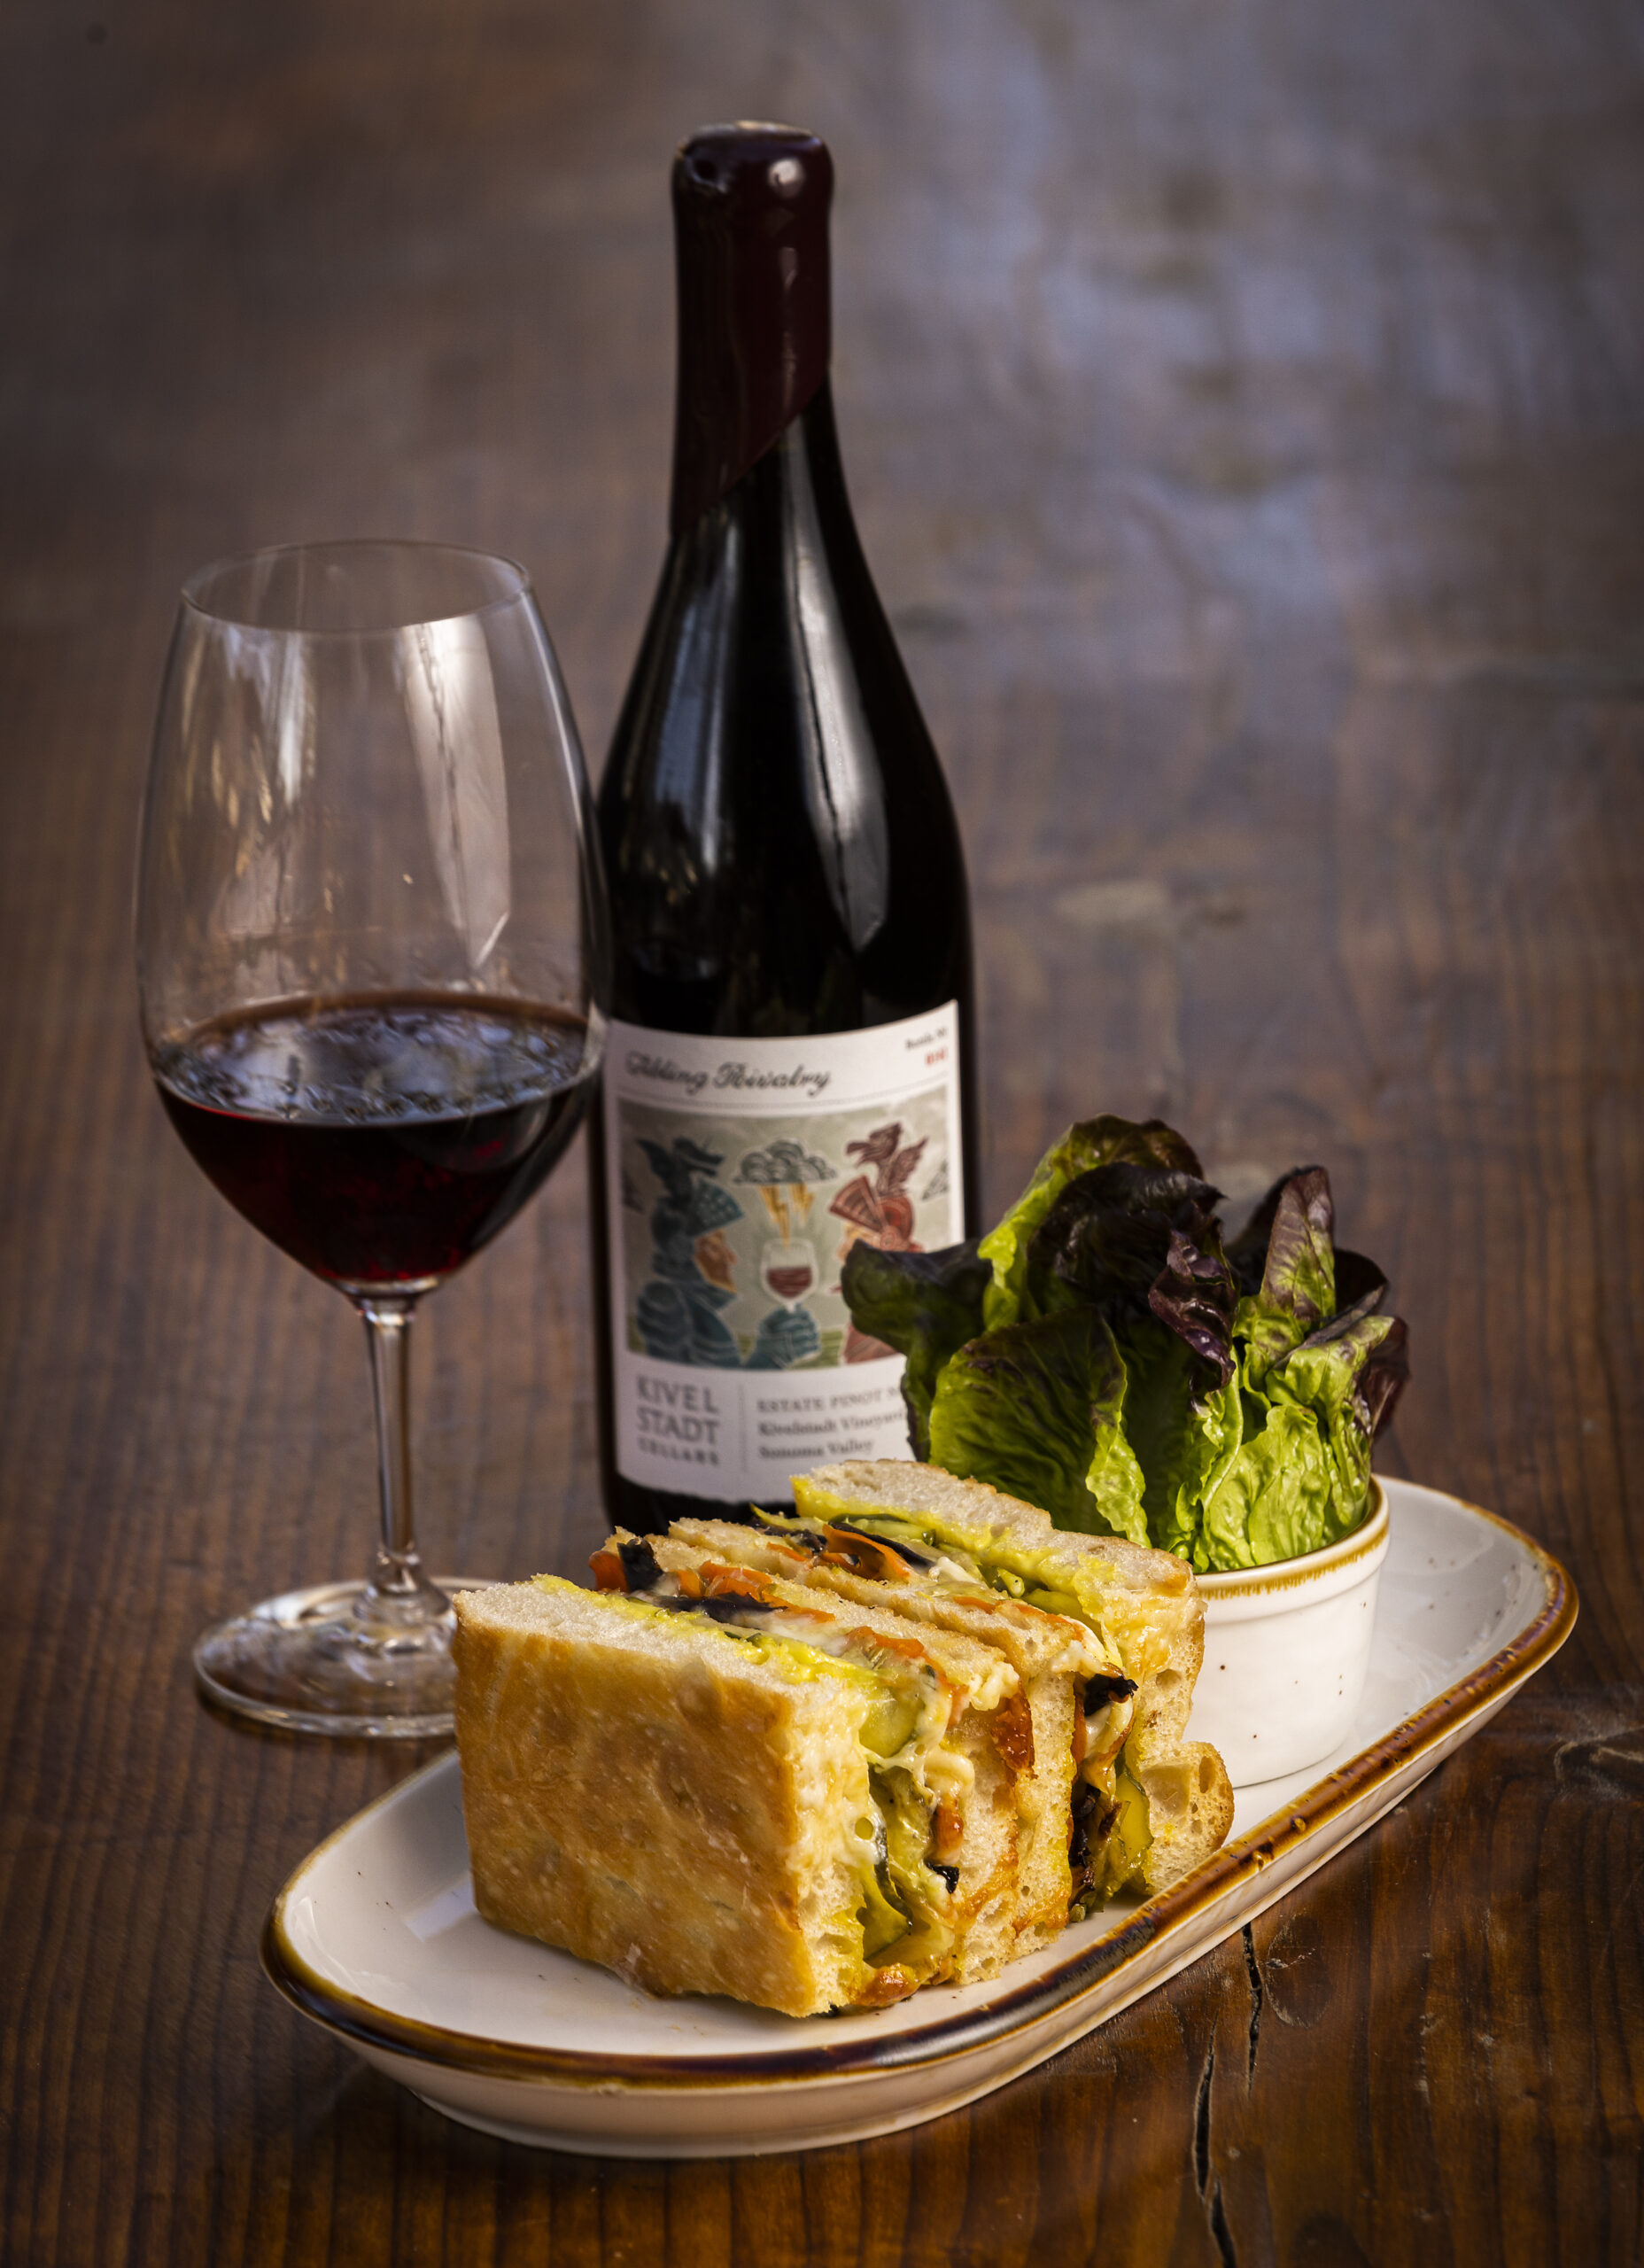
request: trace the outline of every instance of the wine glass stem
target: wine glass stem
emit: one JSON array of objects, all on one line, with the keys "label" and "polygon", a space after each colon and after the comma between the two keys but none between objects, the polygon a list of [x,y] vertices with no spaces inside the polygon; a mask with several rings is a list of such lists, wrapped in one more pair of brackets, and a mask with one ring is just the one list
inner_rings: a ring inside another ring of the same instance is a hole
[{"label": "wine glass stem", "polygon": [[371,1367],[377,1435],[381,1533],[371,1578],[355,1609],[360,1619],[408,1628],[434,1620],[449,1610],[446,1596],[423,1571],[415,1541],[409,1429],[409,1340],[415,1301],[410,1297],[361,1297],[355,1301],[365,1323]]}]

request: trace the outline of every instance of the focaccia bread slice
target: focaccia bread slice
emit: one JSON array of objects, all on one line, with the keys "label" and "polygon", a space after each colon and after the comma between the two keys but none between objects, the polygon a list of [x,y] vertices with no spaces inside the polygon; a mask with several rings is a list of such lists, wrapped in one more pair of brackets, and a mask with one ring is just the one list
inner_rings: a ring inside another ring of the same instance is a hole
[{"label": "focaccia bread slice", "polygon": [[730,1560],[676,1530],[667,1536],[637,1540],[620,1530],[592,1560],[597,1579],[672,1612],[710,1614],[723,1624],[797,1639],[834,1658],[870,1669],[895,1698],[893,1707],[870,1713],[862,1733],[886,1836],[887,1894],[913,1920],[925,1944],[945,1940],[945,1958],[921,1960],[921,1982],[947,1975],[964,1984],[996,1975],[1015,1948],[1017,1935],[1019,1782],[1031,1767],[1032,1733],[1017,1671],[1001,1650],[937,1627],[913,1624],[893,1605],[853,1603]]},{"label": "focaccia bread slice", "polygon": [[[1190,1571],[1181,1558],[1118,1539],[1059,1531],[1043,1511],[923,1463],[884,1460],[843,1463],[795,1478],[796,1519],[811,1527],[841,1520],[943,1546],[941,1557],[1024,1601],[1086,1622],[1110,1647],[1137,1689],[1121,1750],[1111,1763],[1082,1767],[1086,1783],[1113,1815],[1090,1823],[1107,1826],[1105,1868],[1091,1886],[1099,1892],[1133,1878],[1150,1892],[1169,1886],[1221,1845],[1231,1824],[1234,1799],[1223,1761],[1213,1747],[1184,1739],[1204,1645],[1203,1607]],[[1113,1736],[1110,1722],[1095,1728],[1099,1751]]]},{"label": "focaccia bread slice", "polygon": [[1014,1954],[1049,1942],[1065,1927],[1075,1886],[1068,1856],[1074,1831],[1074,1735],[1088,1702],[1099,1709],[1131,1689],[1118,1660],[1085,1623],[1029,1606],[993,1589],[978,1578],[942,1581],[930,1555],[858,1529],[753,1528],[728,1522],[686,1518],[674,1522],[670,1534],[723,1560],[761,1570],[868,1608],[895,1612],[917,1624],[958,1635],[1003,1653],[1018,1674],[1028,1718],[1026,1740],[1018,1736],[1016,1779],[1018,1856]]},{"label": "focaccia bread slice", "polygon": [[725,1993],[801,2016],[841,2007],[885,2005],[916,1988],[922,1977],[894,1958],[870,1961],[864,1930],[875,1908],[874,1852],[879,1827],[862,1728],[887,1689],[870,1672],[788,1640],[765,1639],[546,1577],[457,1595],[455,1722],[477,1907],[485,1919],[605,1965],[653,1992]]}]

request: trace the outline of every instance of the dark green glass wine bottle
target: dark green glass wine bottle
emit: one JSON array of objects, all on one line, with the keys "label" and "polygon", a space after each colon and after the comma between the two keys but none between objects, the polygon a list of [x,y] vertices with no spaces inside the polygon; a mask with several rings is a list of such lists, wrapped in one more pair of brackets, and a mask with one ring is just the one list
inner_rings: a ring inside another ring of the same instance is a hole
[{"label": "dark green glass wine bottle", "polygon": [[852,1327],[838,1288],[841,1257],[858,1237],[905,1251],[955,1242],[977,1218],[972,953],[964,859],[946,783],[862,552],[843,482],[828,385],[830,153],[817,137],[786,126],[741,125],[698,132],[677,153],[672,177],[679,287],[678,394],[670,546],[605,772],[597,808],[613,912],[613,1023],[592,1148],[602,1467],[611,1518],[639,1533],[684,1513],[732,1515],[791,1501],[790,1474],[839,1457],[907,1454],[896,1356]]}]

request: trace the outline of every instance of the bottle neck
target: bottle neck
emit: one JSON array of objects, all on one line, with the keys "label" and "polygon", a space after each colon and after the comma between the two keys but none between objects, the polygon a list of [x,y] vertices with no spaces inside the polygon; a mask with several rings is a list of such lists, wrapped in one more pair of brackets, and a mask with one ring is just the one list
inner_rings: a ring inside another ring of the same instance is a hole
[{"label": "bottle neck", "polygon": [[830,347],[827,213],[833,178],[828,151],[815,137],[785,128],[710,128],[686,143],[675,160],[673,181],[678,284],[678,372],[671,532],[677,539],[723,500],[818,395],[826,377]]},{"label": "bottle neck", "polygon": [[682,524],[671,536],[671,555],[701,586],[718,586],[725,576],[757,592],[755,605],[777,604],[793,579],[798,557],[824,563],[841,594],[854,594],[865,575],[840,455],[826,373],[813,393],[733,484]]}]

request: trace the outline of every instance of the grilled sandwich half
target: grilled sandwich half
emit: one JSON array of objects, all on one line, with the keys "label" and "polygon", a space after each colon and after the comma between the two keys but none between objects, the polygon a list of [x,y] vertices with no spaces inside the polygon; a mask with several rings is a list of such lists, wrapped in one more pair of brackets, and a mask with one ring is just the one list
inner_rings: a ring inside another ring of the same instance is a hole
[{"label": "grilled sandwich half", "polygon": [[1014,1942],[1017,1770],[1007,1727],[1020,1712],[1017,1673],[994,1651],[712,1562],[679,1570],[657,1588],[592,1592],[552,1577],[459,1594],[456,1722],[476,1902],[484,1918],[610,1967],[654,1992],[726,1993],[797,2015],[890,2003],[930,1981],[994,1973]]}]

